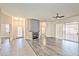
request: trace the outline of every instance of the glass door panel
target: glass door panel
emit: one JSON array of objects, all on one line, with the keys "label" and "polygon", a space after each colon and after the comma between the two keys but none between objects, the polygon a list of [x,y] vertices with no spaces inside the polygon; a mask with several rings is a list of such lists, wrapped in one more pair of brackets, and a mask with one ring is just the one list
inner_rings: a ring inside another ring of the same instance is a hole
[{"label": "glass door panel", "polygon": [[65,39],[72,41],[78,42],[78,34],[77,36],[78,30],[78,22],[74,22],[70,23],[66,23],[64,27],[64,32],[65,32],[64,36],[65,34]]}]

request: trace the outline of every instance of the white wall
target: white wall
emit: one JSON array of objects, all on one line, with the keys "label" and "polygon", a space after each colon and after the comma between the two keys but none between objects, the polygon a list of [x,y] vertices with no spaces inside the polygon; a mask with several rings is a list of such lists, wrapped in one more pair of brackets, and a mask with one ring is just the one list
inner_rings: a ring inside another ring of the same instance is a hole
[{"label": "white wall", "polygon": [[63,33],[64,29],[63,31],[64,27],[63,28],[64,24],[62,23],[58,24],[56,24],[56,36],[55,37],[59,39],[63,39],[64,37],[64,31]]},{"label": "white wall", "polygon": [[30,25],[31,20],[26,18],[25,23],[25,39],[32,39],[32,32],[30,32],[31,28],[30,27],[31,23]]},{"label": "white wall", "polygon": [[51,22],[46,22],[46,36],[49,37],[55,37],[55,25],[56,27],[55,23]]},{"label": "white wall", "polygon": [[[1,27],[2,24],[9,24],[10,25],[10,30],[11,30],[11,26],[12,26],[12,17],[4,14],[0,9],[0,34],[1,36],[5,36],[6,35],[6,36],[11,36],[11,34],[8,33],[9,33],[4,31],[5,29],[3,28],[3,26]],[[1,34],[2,34],[2,35]]]}]

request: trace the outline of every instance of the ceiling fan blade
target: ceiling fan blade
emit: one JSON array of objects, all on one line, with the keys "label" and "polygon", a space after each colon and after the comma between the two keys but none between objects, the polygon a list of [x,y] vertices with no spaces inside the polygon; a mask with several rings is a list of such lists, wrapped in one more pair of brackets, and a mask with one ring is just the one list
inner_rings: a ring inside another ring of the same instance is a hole
[{"label": "ceiling fan blade", "polygon": [[60,16],[63,17],[65,16]]},{"label": "ceiling fan blade", "polygon": [[57,15],[54,17],[52,18],[61,18],[65,16],[59,16],[58,12]]},{"label": "ceiling fan blade", "polygon": [[63,16],[59,16],[59,18],[65,17]]}]

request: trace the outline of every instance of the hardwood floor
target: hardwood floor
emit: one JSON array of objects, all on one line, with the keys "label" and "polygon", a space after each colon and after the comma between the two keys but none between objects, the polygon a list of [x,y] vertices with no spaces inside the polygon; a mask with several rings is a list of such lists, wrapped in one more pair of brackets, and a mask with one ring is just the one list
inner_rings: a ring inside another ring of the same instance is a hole
[{"label": "hardwood floor", "polygon": [[2,43],[0,50],[0,55],[3,56],[37,56],[35,55],[40,56],[79,56],[79,44],[77,43],[65,40],[63,40],[52,38],[44,38],[32,40],[27,39],[29,40],[22,39],[24,38],[19,38],[12,41],[12,42],[8,40],[10,39],[7,38],[3,40]]},{"label": "hardwood floor", "polygon": [[45,40],[43,39],[27,40],[32,48],[35,52],[37,55],[42,56],[78,56],[79,54],[79,44],[78,43],[70,42],[72,41],[63,40],[52,38],[46,38]]},{"label": "hardwood floor", "polygon": [[10,43],[9,39],[4,39],[1,46],[0,51],[0,55],[3,56],[36,56],[35,52],[34,52],[27,42],[27,41],[22,38],[18,38],[20,39],[16,39],[11,42]]}]

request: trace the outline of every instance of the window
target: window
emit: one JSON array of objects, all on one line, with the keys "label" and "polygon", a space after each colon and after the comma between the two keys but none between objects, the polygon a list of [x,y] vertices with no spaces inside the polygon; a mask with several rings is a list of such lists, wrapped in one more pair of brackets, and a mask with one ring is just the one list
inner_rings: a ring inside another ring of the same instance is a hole
[{"label": "window", "polygon": [[1,32],[10,32],[10,25],[8,24],[1,24]]}]

